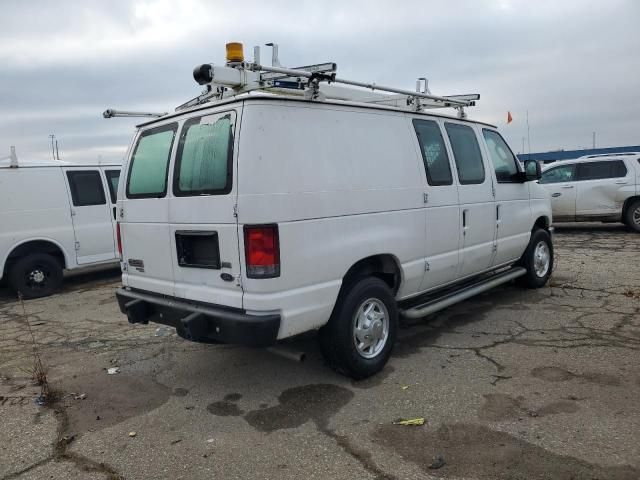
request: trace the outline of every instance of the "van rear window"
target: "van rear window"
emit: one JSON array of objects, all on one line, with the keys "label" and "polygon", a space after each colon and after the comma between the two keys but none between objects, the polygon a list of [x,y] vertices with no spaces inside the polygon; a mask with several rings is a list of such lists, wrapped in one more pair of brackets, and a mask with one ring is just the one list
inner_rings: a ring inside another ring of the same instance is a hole
[{"label": "van rear window", "polygon": [[232,156],[233,138],[232,131],[233,123],[232,119],[233,111],[222,115],[214,115],[190,119],[185,123],[181,133],[177,152],[174,179],[174,195],[181,196],[216,194],[225,194],[230,192],[232,183]]},{"label": "van rear window", "polygon": [[145,131],[139,138],[133,153],[127,183],[127,198],[141,198],[164,197],[166,193],[167,178],[169,161],[174,138],[178,124],[174,123]]}]

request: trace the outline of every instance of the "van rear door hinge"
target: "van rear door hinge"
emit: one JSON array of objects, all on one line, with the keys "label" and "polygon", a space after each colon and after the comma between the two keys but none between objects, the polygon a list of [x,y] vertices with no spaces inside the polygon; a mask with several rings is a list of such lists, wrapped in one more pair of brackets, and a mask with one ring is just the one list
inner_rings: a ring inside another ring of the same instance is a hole
[{"label": "van rear door hinge", "polygon": [[236,204],[234,204],[233,209],[233,216],[237,218],[238,216],[238,205]]},{"label": "van rear door hinge", "polygon": [[75,244],[75,250],[78,251],[80,250],[80,242],[76,241]]},{"label": "van rear door hinge", "polygon": [[425,261],[424,270],[427,271],[431,270],[430,269],[430,265],[428,261],[426,259]]}]

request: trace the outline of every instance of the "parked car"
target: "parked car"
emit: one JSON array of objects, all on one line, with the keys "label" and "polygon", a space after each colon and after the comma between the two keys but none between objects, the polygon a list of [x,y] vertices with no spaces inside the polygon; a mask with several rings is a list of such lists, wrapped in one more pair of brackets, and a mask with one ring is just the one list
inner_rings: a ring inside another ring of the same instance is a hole
[{"label": "parked car", "polygon": [[56,291],[63,281],[63,270],[75,270],[98,265],[117,265],[118,257],[116,244],[115,213],[116,195],[120,172],[120,165],[116,163],[92,163],[76,164],[50,161],[35,163],[13,162],[0,164],[0,278],[5,280],[10,288],[28,298],[47,296]]},{"label": "parked car", "polygon": [[550,193],[554,222],[592,221],[613,222],[623,222],[632,230],[640,233],[640,153],[634,153],[584,156],[577,159],[554,163],[544,169],[539,183]]},{"label": "parked car", "polygon": [[400,106],[384,106],[384,96],[371,103],[343,99],[363,91],[318,89],[319,80],[339,81],[334,76],[318,76],[318,66],[292,72],[277,66],[270,71],[295,77],[273,85],[290,92],[308,78],[304,98],[256,93],[224,98],[225,87],[241,91],[263,88],[273,77],[257,72],[265,66],[242,64],[242,54],[235,51],[226,68],[206,65],[194,69],[194,77],[202,84],[218,79],[224,86],[207,90],[220,98],[204,103],[188,102],[185,108],[140,125],[124,169],[125,173],[118,196],[118,219],[122,250],[123,288],[116,293],[121,310],[132,323],[157,322],[175,327],[179,335],[191,341],[236,343],[261,347],[317,328],[324,357],[337,370],[357,379],[373,375],[385,366],[395,342],[399,315],[419,318],[514,278],[533,289],[544,285],[552,272],[551,205],[545,189],[533,181],[539,179],[540,167],[531,160],[522,168],[494,125],[428,113],[417,102],[445,105],[461,97],[431,98],[428,93],[408,93],[408,97],[387,97]]}]

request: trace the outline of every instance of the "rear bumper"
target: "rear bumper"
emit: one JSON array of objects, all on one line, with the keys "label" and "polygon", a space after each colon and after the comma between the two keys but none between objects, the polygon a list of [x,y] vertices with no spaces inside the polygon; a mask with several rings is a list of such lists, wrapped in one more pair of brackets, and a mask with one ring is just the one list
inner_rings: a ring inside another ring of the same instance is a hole
[{"label": "rear bumper", "polygon": [[207,343],[228,343],[252,346],[266,346],[274,344],[277,338],[281,319],[279,314],[255,315],[247,314],[244,310],[228,308],[212,304],[192,303],[181,299],[140,291],[122,288],[117,290],[116,295],[120,309],[126,315],[130,323],[144,323],[153,322],[175,327],[179,336],[192,341]]}]

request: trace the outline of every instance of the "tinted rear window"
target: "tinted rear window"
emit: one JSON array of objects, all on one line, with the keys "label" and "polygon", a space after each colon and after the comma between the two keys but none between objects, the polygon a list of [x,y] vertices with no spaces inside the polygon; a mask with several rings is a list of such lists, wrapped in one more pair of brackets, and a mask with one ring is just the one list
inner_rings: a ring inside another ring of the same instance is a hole
[{"label": "tinted rear window", "polygon": [[455,161],[457,167],[459,180],[461,184],[480,184],[484,182],[485,176],[485,172],[481,153],[475,132],[471,127],[465,125],[446,123],[446,130],[449,137]]},{"label": "tinted rear window", "polygon": [[120,170],[105,170],[105,174],[107,178],[110,196],[112,203],[116,203],[117,197],[118,184],[120,175]]},{"label": "tinted rear window", "polygon": [[174,195],[179,196],[213,194],[222,194],[227,193],[231,190],[232,180],[232,148],[233,144],[232,127],[232,113],[190,119],[186,122],[181,132],[176,159],[174,179]]},{"label": "tinted rear window", "polygon": [[439,126],[435,121],[414,119],[413,122],[420,144],[428,182],[432,186],[444,185],[450,185],[453,183],[449,160]]},{"label": "tinted rear window", "polygon": [[78,206],[102,205],[106,203],[102,180],[98,171],[68,171],[67,175],[69,182],[73,205]]},{"label": "tinted rear window", "polygon": [[626,166],[622,160],[617,160],[615,161],[609,161],[587,162],[578,164],[577,171],[577,180],[590,180],[614,178],[625,177],[627,173]]},{"label": "tinted rear window", "polygon": [[166,195],[166,187],[169,161],[177,124],[174,123],[145,131],[139,138],[132,156],[127,185],[127,198],[139,198],[162,197]]}]

